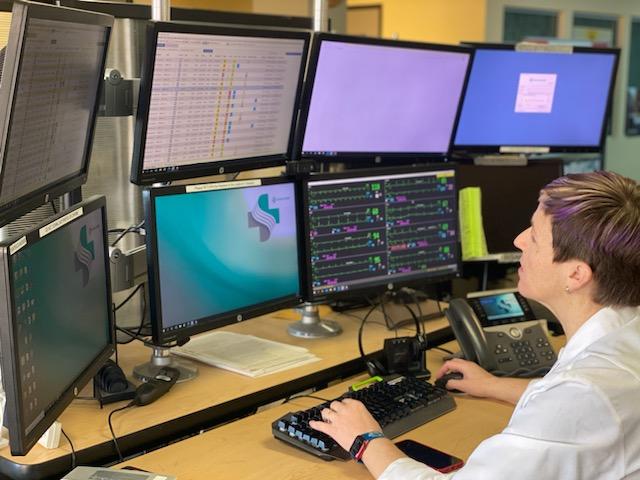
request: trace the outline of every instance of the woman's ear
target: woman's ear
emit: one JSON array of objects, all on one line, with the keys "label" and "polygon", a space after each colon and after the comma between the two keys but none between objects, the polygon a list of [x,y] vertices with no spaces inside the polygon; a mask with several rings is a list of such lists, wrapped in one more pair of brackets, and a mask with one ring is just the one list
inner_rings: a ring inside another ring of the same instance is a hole
[{"label": "woman's ear", "polygon": [[577,260],[567,262],[568,270],[569,268],[567,286],[569,291],[572,292],[579,290],[590,284],[593,277],[593,272],[590,266],[585,262]]}]

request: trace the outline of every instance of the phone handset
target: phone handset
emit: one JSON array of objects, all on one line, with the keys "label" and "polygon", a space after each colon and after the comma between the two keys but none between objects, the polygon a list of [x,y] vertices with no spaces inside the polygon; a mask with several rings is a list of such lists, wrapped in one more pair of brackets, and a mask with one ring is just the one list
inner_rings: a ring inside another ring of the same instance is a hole
[{"label": "phone handset", "polygon": [[476,362],[485,369],[489,371],[497,369],[497,365],[495,356],[491,354],[486,336],[475,313],[465,299],[457,298],[450,301],[449,308],[445,310],[445,314],[448,319],[465,359]]}]

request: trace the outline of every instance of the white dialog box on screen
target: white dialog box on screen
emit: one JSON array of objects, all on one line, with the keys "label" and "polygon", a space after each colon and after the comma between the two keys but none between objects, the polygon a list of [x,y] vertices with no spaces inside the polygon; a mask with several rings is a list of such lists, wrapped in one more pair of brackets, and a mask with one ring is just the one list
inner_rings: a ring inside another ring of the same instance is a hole
[{"label": "white dialog box on screen", "polygon": [[551,113],[553,106],[554,95],[557,78],[557,74],[525,73],[520,73],[515,109],[515,113]]}]

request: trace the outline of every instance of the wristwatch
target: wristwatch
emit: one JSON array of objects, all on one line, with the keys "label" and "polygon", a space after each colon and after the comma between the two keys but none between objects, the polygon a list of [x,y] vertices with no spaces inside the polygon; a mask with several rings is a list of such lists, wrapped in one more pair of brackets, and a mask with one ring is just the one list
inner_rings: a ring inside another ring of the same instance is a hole
[{"label": "wristwatch", "polygon": [[383,433],[379,431],[372,431],[357,436],[354,441],[350,448],[349,452],[352,458],[360,463],[363,455],[367,447],[371,440],[378,438],[384,437]]}]

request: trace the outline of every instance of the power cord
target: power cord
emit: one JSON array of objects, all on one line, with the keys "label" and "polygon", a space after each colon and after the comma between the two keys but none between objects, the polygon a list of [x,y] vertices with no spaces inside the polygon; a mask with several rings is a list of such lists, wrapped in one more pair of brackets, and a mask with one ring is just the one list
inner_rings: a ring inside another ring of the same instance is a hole
[{"label": "power cord", "polygon": [[318,400],[325,402],[328,402],[332,400],[321,397],[313,395],[307,394],[301,394],[299,395],[294,395],[286,398],[283,402],[283,404],[295,399],[302,398],[310,398]]},{"label": "power cord", "polygon": [[443,352],[449,355],[454,355],[456,354],[452,351],[442,347],[431,347],[432,350],[438,350]]},{"label": "power cord", "polygon": [[113,429],[112,422],[112,416],[116,413],[135,406],[134,401],[131,401],[130,403],[122,407],[115,409],[111,411],[108,417],[108,424],[119,460],[119,461],[123,462],[124,458],[119,447],[117,439]]},{"label": "power cord", "polygon": [[366,314],[362,319],[360,326],[358,330],[358,345],[359,351],[363,361],[367,360],[366,359],[362,343],[362,337],[364,326],[368,318],[371,314],[377,307],[374,303]]},{"label": "power cord", "polygon": [[[110,245],[112,247],[113,247],[119,243],[122,238],[129,233],[135,232],[139,233],[141,229],[145,222],[145,220],[142,220],[141,222],[136,225],[133,225],[124,229],[120,233]],[[119,231],[119,229],[115,230],[111,230],[112,232]]]},{"label": "power cord", "polygon": [[71,450],[71,457],[72,461],[71,470],[75,469],[76,465],[76,454],[74,446],[70,438],[62,428],[61,432],[63,435],[67,440],[70,446]]},{"label": "power cord", "polygon": [[144,285],[144,283],[140,283],[121,303],[114,307],[114,311],[117,311],[130,301],[132,297],[142,289]]}]

